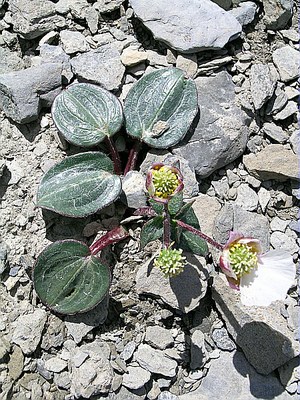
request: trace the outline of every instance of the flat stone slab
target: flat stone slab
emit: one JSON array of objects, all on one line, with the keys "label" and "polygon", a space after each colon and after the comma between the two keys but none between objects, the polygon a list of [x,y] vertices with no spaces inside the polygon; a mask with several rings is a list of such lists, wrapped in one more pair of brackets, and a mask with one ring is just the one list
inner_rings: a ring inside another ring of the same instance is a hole
[{"label": "flat stone slab", "polygon": [[292,331],[288,329],[286,320],[281,314],[282,302],[273,302],[269,307],[248,307],[243,305],[240,301],[240,296],[238,291],[230,288],[224,276],[215,276],[212,294],[216,304],[217,308],[222,315],[228,331],[235,341],[238,346],[242,349],[247,359],[254,368],[261,374],[267,375],[296,356],[299,351],[299,343],[294,339],[294,335]]},{"label": "flat stone slab", "polygon": [[291,395],[284,391],[284,388],[275,375],[264,376],[257,373],[246,360],[242,352],[237,351],[232,353],[226,352],[222,352],[219,358],[212,361],[207,376],[204,377],[199,388],[192,392],[179,396],[177,400],[206,400],[217,399],[252,400],[263,399],[288,400],[292,399]]},{"label": "flat stone slab", "polygon": [[264,180],[275,179],[279,181],[285,181],[289,179],[299,180],[299,174],[298,157],[292,150],[288,150],[280,144],[270,144],[258,153],[246,155],[243,158],[243,162],[249,173],[258,179],[264,181]]},{"label": "flat stone slab", "polygon": [[150,372],[166,376],[167,377],[175,377],[177,368],[177,363],[175,360],[171,359],[162,351],[154,349],[150,346],[146,344],[141,344],[138,348],[135,354],[135,360],[139,363],[141,367],[149,371]]},{"label": "flat stone slab", "polygon": [[198,102],[200,110],[200,118],[193,134],[188,140],[183,140],[178,147],[174,148],[173,152],[188,160],[191,167],[195,168],[196,174],[203,178],[208,176],[213,172],[238,158],[245,150],[248,138],[250,119],[247,114],[236,105],[235,86],[229,73],[224,70],[212,77],[199,77],[195,79],[198,93]]},{"label": "flat stone slab", "polygon": [[241,26],[237,19],[214,3],[208,0],[190,0],[183,5],[182,0],[173,0],[171,3],[164,0],[152,0],[150,8],[148,2],[137,0],[131,0],[130,3],[136,15],[152,33],[155,39],[160,40],[172,48],[183,53],[192,53],[208,49],[217,49],[222,48],[231,40],[239,36],[242,30]]},{"label": "flat stone slab", "polygon": [[153,260],[145,263],[139,269],[136,276],[136,289],[139,294],[148,294],[156,297],[160,297],[164,302],[173,308],[186,313],[190,312],[198,306],[201,299],[206,294],[208,273],[205,268],[195,256],[185,254],[188,263],[182,273],[175,277],[169,278],[165,278],[163,274],[158,268],[153,266]]}]

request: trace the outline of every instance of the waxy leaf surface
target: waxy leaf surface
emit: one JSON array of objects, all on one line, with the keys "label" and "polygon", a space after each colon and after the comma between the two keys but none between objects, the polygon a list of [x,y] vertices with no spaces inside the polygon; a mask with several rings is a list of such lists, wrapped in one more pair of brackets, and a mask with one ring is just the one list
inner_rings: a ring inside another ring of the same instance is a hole
[{"label": "waxy leaf surface", "polygon": [[132,88],[129,92],[126,98],[124,111],[126,124],[126,129],[129,135],[143,141],[152,147],[159,148],[167,148],[173,146],[179,142],[187,132],[198,111],[197,93],[196,86],[193,80],[185,78],[183,71],[176,68],[165,68],[148,74],[142,77]]},{"label": "waxy leaf surface", "polygon": [[119,176],[113,174],[113,163],[107,156],[99,152],[87,152],[69,157],[52,167],[44,176],[38,188],[37,201],[37,206],[51,210],[63,215],[74,217],[81,217],[92,214],[110,204],[117,199],[121,191],[121,181]]},{"label": "waxy leaf surface", "polygon": [[144,225],[141,231],[140,242],[142,250],[146,245],[152,241],[159,239],[163,236],[163,217],[161,216],[157,216],[152,219],[146,223]]},{"label": "waxy leaf surface", "polygon": [[101,263],[100,259],[91,255],[88,247],[83,243],[72,240],[65,240],[67,241],[56,242],[47,247],[39,256],[33,270],[33,280],[36,293],[43,303],[55,311],[62,314],[73,314],[90,310],[103,300],[110,286],[110,272],[108,267]]},{"label": "waxy leaf surface", "polygon": [[58,129],[66,140],[76,145],[86,147],[95,145],[99,143],[104,139],[113,135],[120,129],[123,121],[123,114],[122,107],[118,99],[112,94],[106,90],[98,86],[85,83],[78,83],[70,86],[55,98],[52,108],[52,117]]}]

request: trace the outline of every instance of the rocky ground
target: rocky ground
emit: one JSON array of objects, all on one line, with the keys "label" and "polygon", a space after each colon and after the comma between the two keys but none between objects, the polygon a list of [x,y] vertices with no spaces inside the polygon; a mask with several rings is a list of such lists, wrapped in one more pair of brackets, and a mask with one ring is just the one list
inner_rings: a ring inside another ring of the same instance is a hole
[{"label": "rocky ground", "polygon": [[[109,296],[91,312],[77,316],[63,317],[53,314],[39,302],[32,287],[31,272],[36,257],[47,244],[63,238],[81,239],[90,244],[98,234],[117,225],[127,215],[122,200],[91,217],[80,219],[66,218],[35,208],[37,187],[45,171],[56,162],[81,150],[65,142],[59,135],[51,119],[50,108],[52,101],[62,88],[75,80],[92,82],[114,92],[123,101],[132,85],[144,74],[158,68],[177,66],[196,81],[201,115],[183,143],[168,151],[145,150],[140,160],[139,172],[130,173],[122,185],[130,208],[146,204],[145,192],[134,182],[143,182],[145,172],[152,161],[178,159],[185,178],[185,198],[195,198],[194,208],[204,232],[225,244],[231,229],[260,238],[265,248],[287,249],[298,263],[299,229],[298,219],[299,193],[297,102],[298,52],[297,11],[291,0],[202,0],[200,10],[195,0],[183,7],[180,1],[151,0],[151,6],[141,0],[52,0],[0,0],[0,176],[0,275],[0,376],[0,399],[97,399],[202,400],[295,399],[300,397],[299,342],[299,306],[296,280],[285,302],[275,302],[269,308],[241,306],[238,294],[230,290],[218,274],[216,251],[205,259],[190,255],[188,268],[174,281],[164,280],[157,269],[147,274],[157,243],[152,243],[142,252],[139,248],[140,220],[128,223],[131,239],[115,246],[113,282]],[[119,136],[117,142],[125,160],[128,149],[123,136]]]}]

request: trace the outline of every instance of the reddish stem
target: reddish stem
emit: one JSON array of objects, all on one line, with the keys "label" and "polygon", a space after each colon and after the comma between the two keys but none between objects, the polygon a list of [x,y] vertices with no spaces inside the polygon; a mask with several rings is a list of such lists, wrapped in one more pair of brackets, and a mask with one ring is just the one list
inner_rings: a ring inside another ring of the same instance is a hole
[{"label": "reddish stem", "polygon": [[113,229],[105,234],[89,247],[89,249],[92,255],[95,255],[100,251],[109,245],[116,243],[128,237],[130,235],[127,231],[123,226],[119,226],[119,227]]},{"label": "reddish stem", "polygon": [[111,139],[110,137],[106,137],[106,144],[108,145],[109,151],[110,154],[114,165],[114,170],[117,175],[121,175],[122,173],[121,162],[119,154],[116,148],[114,143]]},{"label": "reddish stem", "polygon": [[134,170],[137,160],[139,152],[141,148],[141,144],[139,141],[135,141],[133,148],[130,151],[128,156],[128,160],[124,171],[124,176],[130,171]]},{"label": "reddish stem", "polygon": [[187,224],[182,221],[178,220],[176,220],[177,224],[183,228],[200,237],[215,247],[220,250],[223,250],[224,246],[214,240],[197,229]]},{"label": "reddish stem", "polygon": [[163,230],[163,243],[165,248],[169,248],[171,240],[171,232],[170,221],[170,217],[168,209],[168,203],[165,203],[164,206],[164,211]]},{"label": "reddish stem", "polygon": [[134,216],[140,216],[153,217],[157,215],[157,214],[153,209],[152,207],[148,206],[144,207],[142,207],[135,210],[133,213]]}]

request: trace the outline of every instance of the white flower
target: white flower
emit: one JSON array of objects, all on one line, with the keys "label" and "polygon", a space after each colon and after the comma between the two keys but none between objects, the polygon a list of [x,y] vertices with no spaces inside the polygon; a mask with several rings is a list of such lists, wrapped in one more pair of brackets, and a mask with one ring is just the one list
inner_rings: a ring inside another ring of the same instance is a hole
[{"label": "white flower", "polygon": [[242,304],[249,306],[269,306],[273,301],[280,300],[284,300],[288,290],[294,282],[296,272],[296,268],[292,258],[288,252],[281,250],[272,250],[262,255],[261,245],[257,239],[249,238],[244,237],[242,234],[231,232],[230,237],[223,250],[220,260],[220,267],[225,274],[231,287],[240,290]]}]

